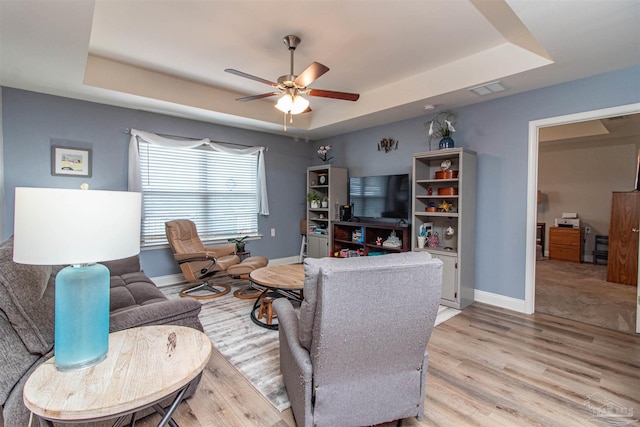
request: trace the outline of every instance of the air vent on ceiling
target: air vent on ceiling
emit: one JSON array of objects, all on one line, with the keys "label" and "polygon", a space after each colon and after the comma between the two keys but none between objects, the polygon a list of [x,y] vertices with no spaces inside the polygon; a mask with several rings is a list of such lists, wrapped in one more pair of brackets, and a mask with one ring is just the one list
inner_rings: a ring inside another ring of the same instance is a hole
[{"label": "air vent on ceiling", "polygon": [[483,96],[506,90],[499,81],[494,81],[496,82],[487,83],[483,85],[468,89],[470,91],[474,93],[479,96]]}]

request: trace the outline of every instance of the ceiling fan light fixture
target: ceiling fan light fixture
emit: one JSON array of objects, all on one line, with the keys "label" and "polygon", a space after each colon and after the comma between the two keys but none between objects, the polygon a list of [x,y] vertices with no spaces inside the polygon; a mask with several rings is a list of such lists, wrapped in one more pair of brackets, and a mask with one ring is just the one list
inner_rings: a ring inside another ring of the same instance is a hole
[{"label": "ceiling fan light fixture", "polygon": [[303,112],[307,109],[309,105],[309,101],[301,96],[297,95],[293,96],[289,94],[285,94],[280,98],[275,106],[276,108],[286,114],[287,113],[295,115]]},{"label": "ceiling fan light fixture", "polygon": [[296,95],[293,100],[293,104],[291,108],[291,114],[299,114],[305,111],[309,106],[309,101],[305,98],[299,95]]}]

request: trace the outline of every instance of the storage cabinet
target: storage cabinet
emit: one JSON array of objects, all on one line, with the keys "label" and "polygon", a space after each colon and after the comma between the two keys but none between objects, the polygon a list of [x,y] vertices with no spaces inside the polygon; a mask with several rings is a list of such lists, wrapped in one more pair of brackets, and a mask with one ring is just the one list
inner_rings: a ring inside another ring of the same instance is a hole
[{"label": "storage cabinet", "polygon": [[314,258],[328,257],[329,253],[332,231],[331,223],[339,217],[339,205],[348,203],[347,186],[347,169],[335,167],[330,165],[307,167],[307,193],[317,194],[320,199],[317,206],[312,206],[311,202],[307,201],[306,217],[307,221],[307,256]]},{"label": "storage cabinet", "polygon": [[[340,256],[340,251],[353,251],[363,256],[374,255],[380,255],[386,253],[390,253],[405,252],[410,250],[410,239],[409,235],[410,229],[408,226],[397,226],[389,224],[347,222],[335,222],[333,226],[332,256]],[[400,246],[383,246],[384,242],[393,234],[399,239]]]},{"label": "storage cabinet", "polygon": [[455,255],[451,256],[449,254],[437,253],[432,253],[432,257],[439,259],[443,262],[443,275],[442,282],[441,299],[450,303],[444,305],[457,305],[457,289],[458,277],[457,258]]},{"label": "storage cabinet", "polygon": [[329,256],[329,241],[327,235],[308,234],[307,243],[307,256],[313,258],[318,258],[325,257]]},{"label": "storage cabinet", "polygon": [[574,262],[582,262],[583,244],[583,228],[550,227],[549,240],[549,259],[553,259]]},{"label": "storage cabinet", "polygon": [[[441,304],[460,309],[472,303],[474,299],[476,191],[477,157],[475,152],[460,148],[454,148],[413,154],[413,174],[412,239],[411,248],[415,251],[429,251],[434,257],[443,260],[443,280],[441,298]],[[438,237],[438,244],[432,240],[423,247],[418,246],[418,235],[421,229],[428,229],[431,234]]]}]

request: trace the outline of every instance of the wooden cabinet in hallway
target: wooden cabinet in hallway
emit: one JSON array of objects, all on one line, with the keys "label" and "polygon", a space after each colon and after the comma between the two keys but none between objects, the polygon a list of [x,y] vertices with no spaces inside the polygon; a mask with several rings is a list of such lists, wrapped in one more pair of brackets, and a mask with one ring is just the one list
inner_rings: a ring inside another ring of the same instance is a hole
[{"label": "wooden cabinet in hallway", "polygon": [[637,286],[638,266],[638,241],[640,225],[640,191],[630,192],[613,192],[612,197],[611,213],[609,235],[609,246],[607,276],[607,281],[628,285]]},{"label": "wooden cabinet in hallway", "polygon": [[554,259],[575,262],[579,263],[582,262],[583,246],[583,229],[579,228],[550,227],[549,246],[549,259]]}]

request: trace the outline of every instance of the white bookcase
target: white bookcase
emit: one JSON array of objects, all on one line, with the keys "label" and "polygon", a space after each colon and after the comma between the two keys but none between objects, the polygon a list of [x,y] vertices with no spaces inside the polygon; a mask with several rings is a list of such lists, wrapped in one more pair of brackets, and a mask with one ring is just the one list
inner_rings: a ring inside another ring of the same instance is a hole
[{"label": "white bookcase", "polygon": [[326,206],[312,207],[311,203],[307,201],[306,219],[308,228],[307,233],[307,256],[314,258],[329,257],[333,231],[332,222],[339,220],[339,207],[348,203],[347,183],[348,177],[347,169],[326,165],[308,167],[307,172],[307,193],[317,193],[320,197],[320,201],[326,201]]},{"label": "white bookcase", "polygon": [[[462,148],[447,149],[413,154],[412,250],[417,251],[427,251],[443,261],[443,280],[441,298],[441,304],[460,309],[472,303],[474,298],[476,192],[477,162],[476,153]],[[418,236],[421,226],[431,226],[432,235],[437,233],[439,242],[437,246],[430,247],[428,241],[423,249],[418,246]],[[443,166],[448,166],[448,170],[457,176],[443,176]],[[442,210],[448,205],[452,205],[448,212]],[[446,232],[453,229],[453,234]]]}]

